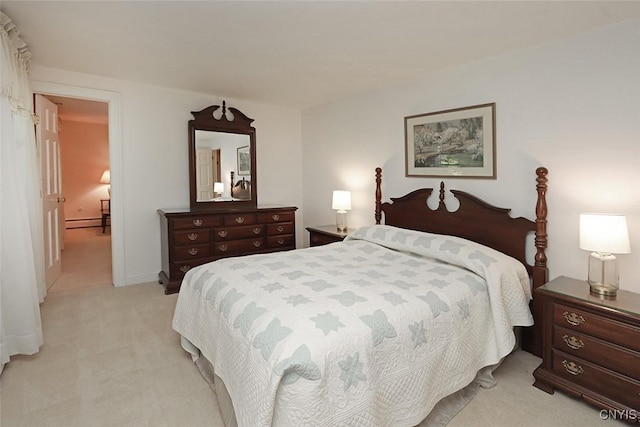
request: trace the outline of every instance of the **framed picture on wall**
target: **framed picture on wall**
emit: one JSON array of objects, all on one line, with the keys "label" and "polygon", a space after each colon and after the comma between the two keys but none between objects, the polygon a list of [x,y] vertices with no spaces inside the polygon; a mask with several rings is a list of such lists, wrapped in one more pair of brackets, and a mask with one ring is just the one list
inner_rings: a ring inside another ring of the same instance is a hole
[{"label": "framed picture on wall", "polygon": [[496,179],[496,171],[495,103],[484,104],[405,117],[405,143],[406,177],[451,177]]},{"label": "framed picture on wall", "polygon": [[251,175],[251,165],[250,150],[249,146],[245,146],[237,148],[237,175]]}]

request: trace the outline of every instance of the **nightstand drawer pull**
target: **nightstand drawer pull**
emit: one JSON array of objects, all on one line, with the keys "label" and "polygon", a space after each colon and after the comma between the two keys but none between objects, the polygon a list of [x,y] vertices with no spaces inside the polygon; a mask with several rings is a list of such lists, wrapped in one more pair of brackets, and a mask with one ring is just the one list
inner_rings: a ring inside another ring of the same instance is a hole
[{"label": "nightstand drawer pull", "polygon": [[280,218],[279,214],[274,214],[273,213],[272,218],[274,221],[278,221]]},{"label": "nightstand drawer pull", "polygon": [[186,265],[184,265],[180,267],[180,271],[184,273],[185,273],[190,270],[191,267]]},{"label": "nightstand drawer pull", "polygon": [[236,216],[235,221],[239,224],[241,224],[245,222],[245,218],[241,216],[237,217]]},{"label": "nightstand drawer pull", "polygon": [[188,251],[190,255],[194,256],[198,254],[198,249],[196,248],[190,248]]},{"label": "nightstand drawer pull", "polygon": [[189,233],[191,234],[187,234],[189,235],[187,236],[189,240],[193,241],[197,239],[198,238],[198,234],[196,233]]},{"label": "nightstand drawer pull", "polygon": [[572,349],[577,350],[584,348],[585,345],[583,341],[573,336],[564,335],[563,338],[564,341],[567,346]]},{"label": "nightstand drawer pull", "polygon": [[193,222],[194,226],[198,227],[202,226],[203,222],[204,221],[200,219],[197,219],[193,220]]},{"label": "nightstand drawer pull", "polygon": [[574,362],[566,362],[568,361],[563,359],[562,364],[567,372],[572,375],[578,375],[584,373],[584,371],[582,367]]},{"label": "nightstand drawer pull", "polygon": [[278,232],[282,232],[284,231],[284,227],[282,226],[278,226],[277,229]]},{"label": "nightstand drawer pull", "polygon": [[281,238],[277,240],[277,242],[279,245],[283,245],[285,242],[285,240]]},{"label": "nightstand drawer pull", "polygon": [[577,314],[573,312],[569,313],[565,311],[563,314],[564,317],[569,324],[576,326],[578,326],[584,323],[585,323],[585,321],[584,317]]}]

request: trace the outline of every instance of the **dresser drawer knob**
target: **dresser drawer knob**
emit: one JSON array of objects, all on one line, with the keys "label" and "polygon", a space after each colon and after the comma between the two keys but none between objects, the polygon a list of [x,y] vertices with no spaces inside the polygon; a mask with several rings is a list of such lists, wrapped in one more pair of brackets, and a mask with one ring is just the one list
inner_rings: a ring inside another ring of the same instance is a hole
[{"label": "dresser drawer knob", "polygon": [[563,316],[569,324],[576,326],[578,326],[584,323],[585,323],[585,321],[584,317],[577,314],[573,312],[569,313],[565,311],[563,314]]},{"label": "dresser drawer knob", "polygon": [[223,252],[227,251],[228,248],[226,244],[221,244],[223,245],[219,245],[219,250]]},{"label": "dresser drawer knob", "polygon": [[226,230],[223,230],[218,232],[218,235],[223,238],[227,236],[227,234],[228,234]]},{"label": "dresser drawer knob", "polygon": [[238,216],[240,217],[236,217],[235,220],[238,224],[241,224],[245,222],[245,221],[244,217]]},{"label": "dresser drawer knob", "polygon": [[585,345],[583,341],[573,336],[564,335],[563,338],[564,341],[567,346],[572,349],[577,350],[584,348]]},{"label": "dresser drawer knob", "polygon": [[564,360],[563,359],[562,364],[567,372],[572,375],[578,375],[584,373],[584,369],[579,365],[572,361],[570,362],[566,361],[568,360]]},{"label": "dresser drawer knob", "polygon": [[190,255],[194,256],[198,254],[198,249],[196,248],[190,248],[188,252],[189,252]]},{"label": "dresser drawer knob", "polygon": [[282,226],[278,226],[277,229],[278,232],[282,232],[284,231],[284,227]]},{"label": "dresser drawer knob", "polygon": [[252,228],[254,229],[252,230],[255,235],[260,234],[261,230],[261,228],[259,227],[254,227],[256,228]]},{"label": "dresser drawer knob", "polygon": [[253,244],[254,247],[258,248],[262,245],[262,241],[258,240],[256,241],[254,241]]},{"label": "dresser drawer knob", "polygon": [[280,218],[279,214],[274,214],[273,213],[272,218],[274,221],[278,221]]},{"label": "dresser drawer knob", "polygon": [[279,239],[277,240],[279,241],[277,241],[279,245],[283,245],[285,242],[285,240],[281,238]]},{"label": "dresser drawer knob", "polygon": [[203,222],[204,221],[200,219],[197,219],[193,220],[193,222],[194,226],[198,227],[202,226]]},{"label": "dresser drawer knob", "polygon": [[184,265],[180,267],[180,271],[184,273],[185,273],[190,270],[191,267],[187,265]]},{"label": "dresser drawer knob", "polygon": [[198,238],[198,234],[196,233],[189,233],[191,234],[187,234],[189,235],[187,236],[189,240],[194,241]]}]

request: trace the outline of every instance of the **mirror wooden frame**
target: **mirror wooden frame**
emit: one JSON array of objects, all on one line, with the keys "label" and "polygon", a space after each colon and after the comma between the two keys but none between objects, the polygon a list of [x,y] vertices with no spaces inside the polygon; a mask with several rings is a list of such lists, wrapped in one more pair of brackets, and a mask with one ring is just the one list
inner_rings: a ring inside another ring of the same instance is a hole
[{"label": "mirror wooden frame", "polygon": [[[188,122],[189,140],[189,174],[190,196],[190,206],[192,210],[227,210],[253,208],[257,208],[256,145],[256,134],[255,129],[251,124],[254,120],[248,117],[236,108],[229,107],[227,112],[226,102],[221,105],[212,105],[200,111],[190,113],[195,117]],[[197,201],[196,158],[196,143],[195,136],[196,130],[212,131],[236,134],[244,134],[249,136],[250,142],[250,170],[251,200],[207,201]],[[216,111],[222,108],[220,119],[216,118]],[[227,117],[230,112],[232,120]]]}]

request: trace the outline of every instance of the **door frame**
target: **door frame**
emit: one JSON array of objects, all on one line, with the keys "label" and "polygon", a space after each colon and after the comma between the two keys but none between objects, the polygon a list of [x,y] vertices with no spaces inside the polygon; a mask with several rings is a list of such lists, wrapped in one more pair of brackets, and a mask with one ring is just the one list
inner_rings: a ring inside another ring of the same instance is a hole
[{"label": "door frame", "polygon": [[112,277],[114,286],[126,286],[125,276],[123,206],[123,172],[120,100],[120,94],[117,92],[79,87],[69,85],[33,80],[31,84],[33,92],[39,94],[83,99],[108,103],[108,123],[109,159],[111,178],[111,230],[112,262]]}]

